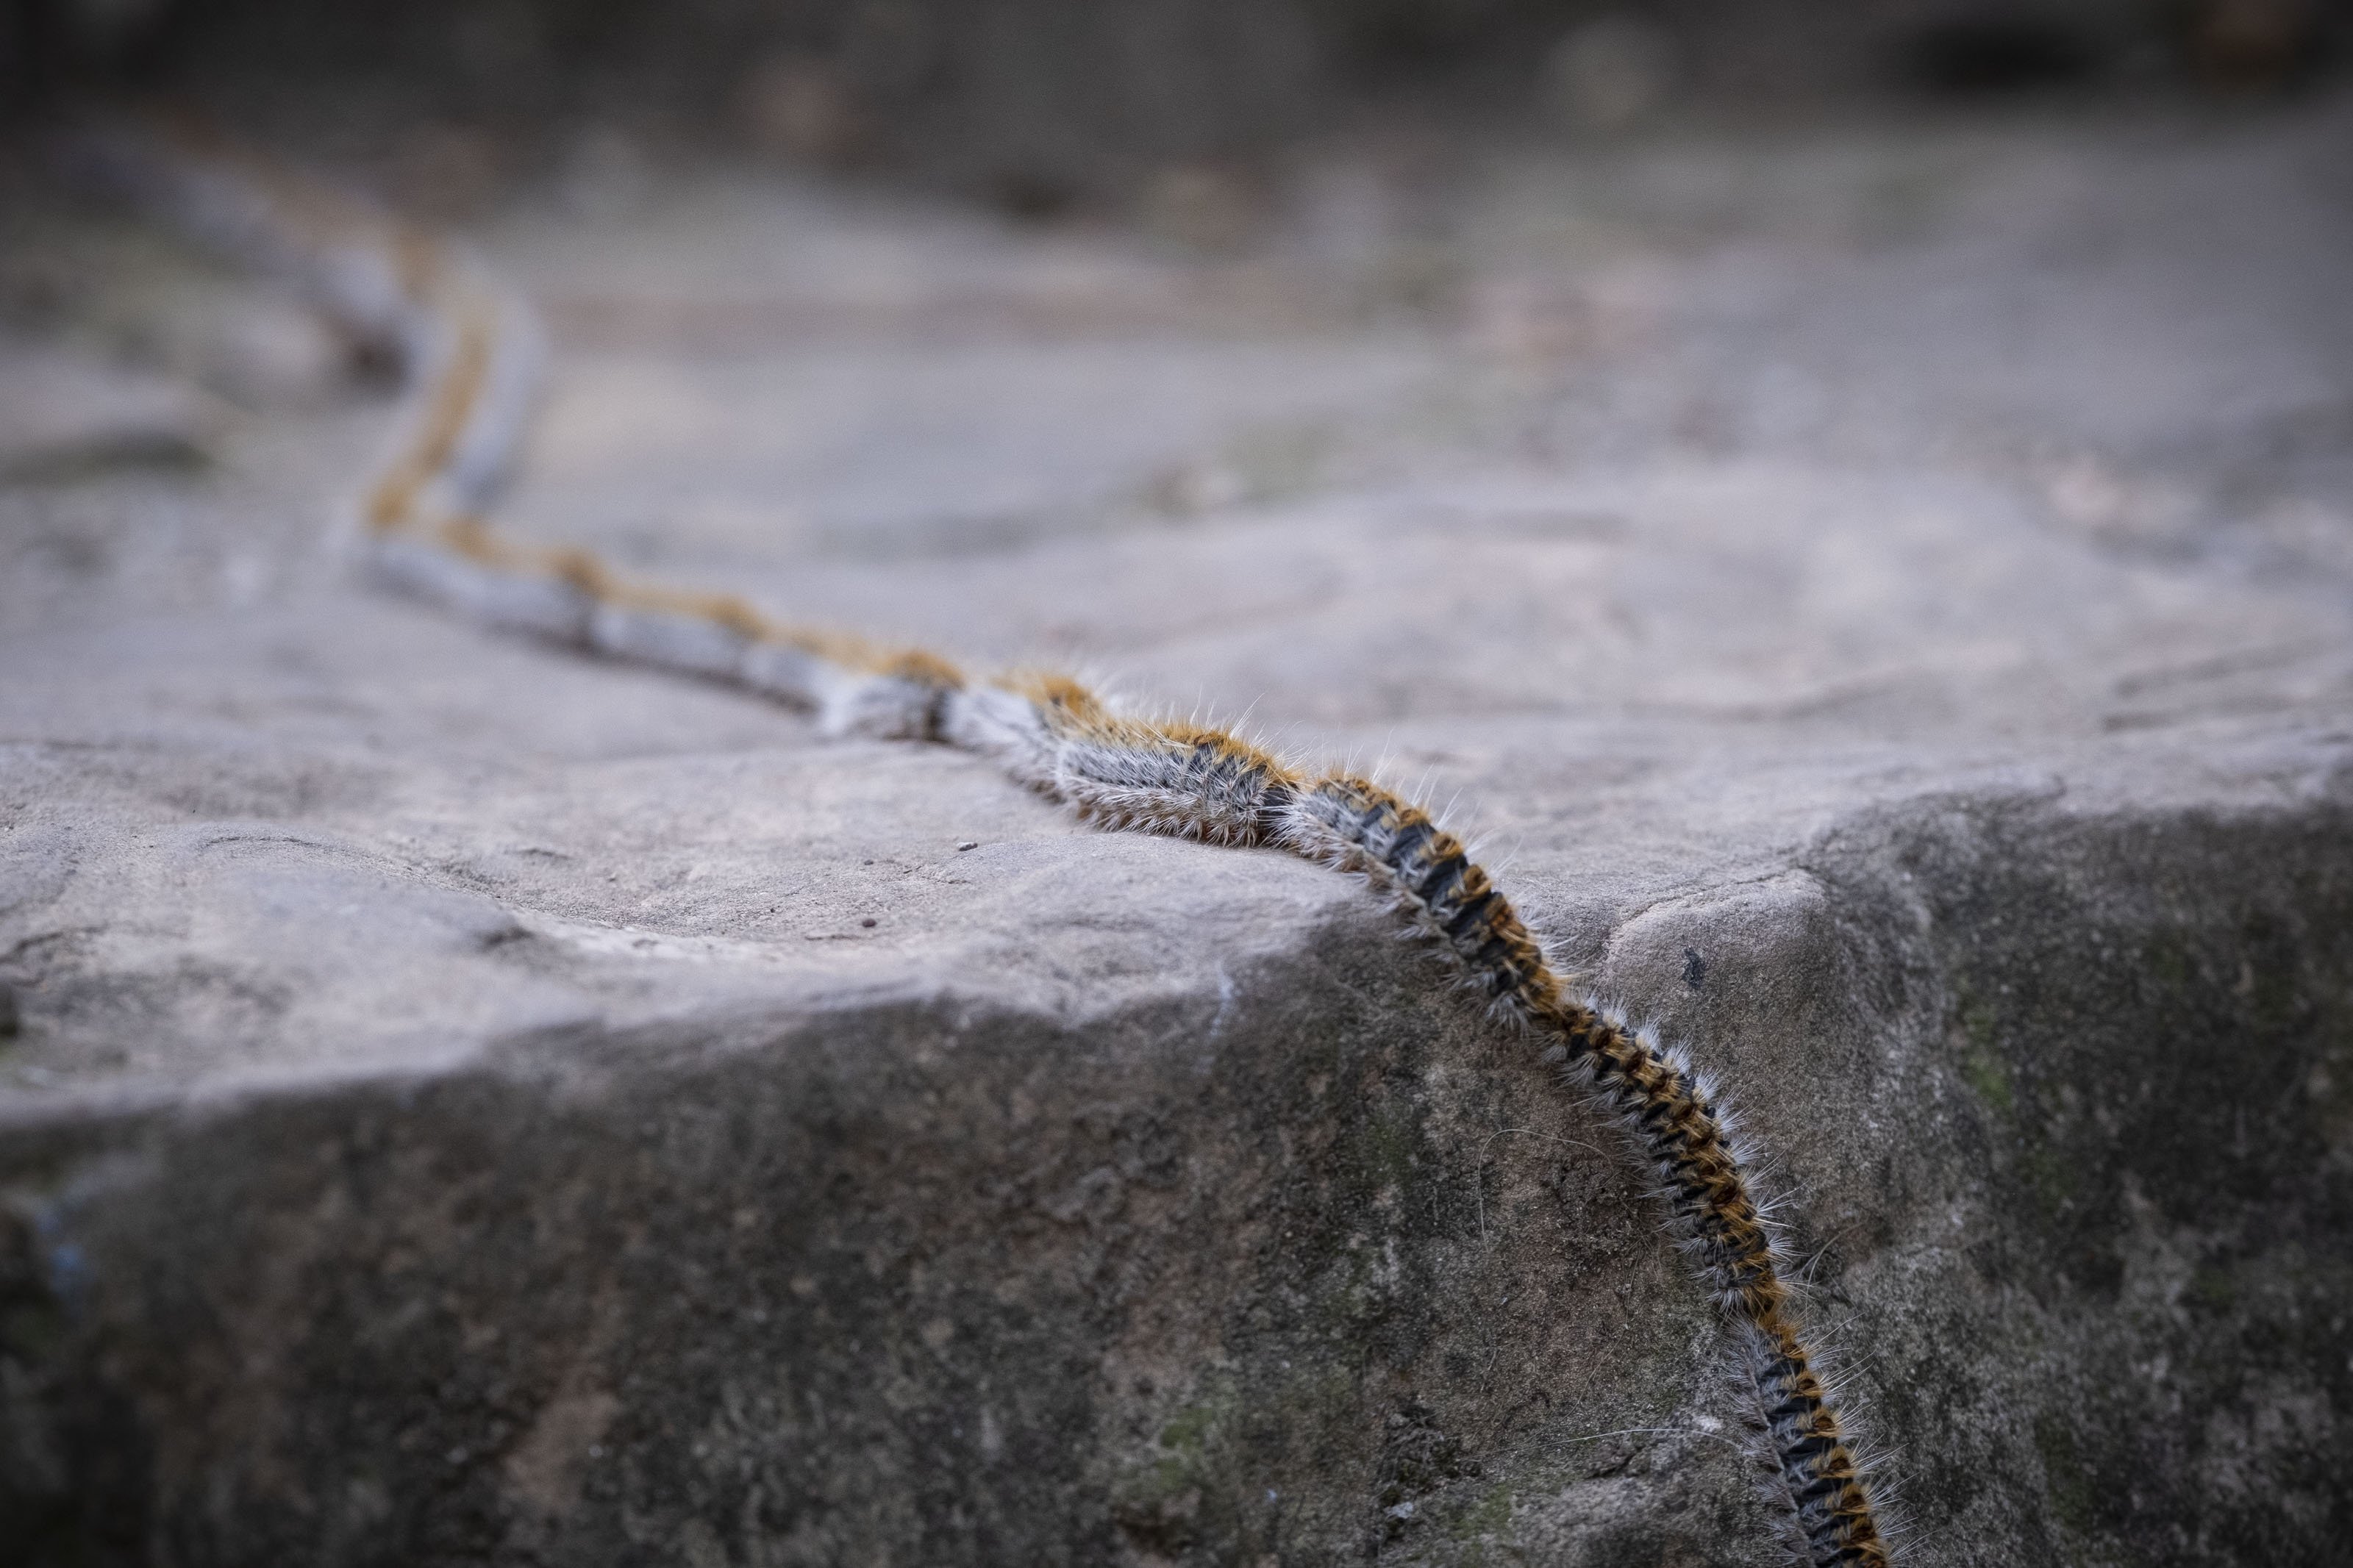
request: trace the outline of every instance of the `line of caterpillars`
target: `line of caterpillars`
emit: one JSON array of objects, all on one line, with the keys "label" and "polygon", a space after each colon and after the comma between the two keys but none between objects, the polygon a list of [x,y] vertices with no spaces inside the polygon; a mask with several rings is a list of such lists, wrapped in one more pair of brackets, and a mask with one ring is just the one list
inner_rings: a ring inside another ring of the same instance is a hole
[{"label": "line of caterpillars", "polygon": [[388,338],[410,367],[410,406],[396,447],[364,495],[362,517],[375,567],[398,584],[487,625],[742,686],[816,711],[826,732],[946,742],[997,758],[1018,780],[1098,825],[1232,846],[1280,848],[1365,879],[1541,1052],[1542,1059],[1623,1127],[1658,1174],[1675,1230],[1741,1341],[1771,1488],[1787,1509],[1794,1560],[1821,1568],[1885,1564],[1891,1558],[1868,1482],[1804,1341],[1785,1268],[1756,1194],[1752,1161],[1731,1131],[1712,1084],[1683,1056],[1571,994],[1509,901],[1457,841],[1412,804],[1357,775],[1301,773],[1221,729],[1123,714],[1072,679],[1032,673],[976,681],[937,657],[776,624],[736,598],[679,594],[625,581],[588,552],[503,541],[481,519],[534,401],[542,350],[531,313],[465,257],[343,199],[216,146],[167,153],[116,144],[109,171],[216,244],[294,277],[350,329]]}]

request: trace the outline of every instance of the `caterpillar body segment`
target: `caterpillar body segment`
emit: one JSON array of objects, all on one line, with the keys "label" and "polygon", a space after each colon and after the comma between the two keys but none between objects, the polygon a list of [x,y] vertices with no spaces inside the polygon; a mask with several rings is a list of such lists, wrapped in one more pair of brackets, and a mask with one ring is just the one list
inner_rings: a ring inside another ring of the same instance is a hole
[{"label": "caterpillar body segment", "polygon": [[1054,779],[1061,739],[1040,707],[1027,695],[1005,683],[973,683],[951,694],[943,706],[940,740],[992,759],[1018,782],[1050,798],[1060,799]]},{"label": "caterpillar body segment", "polygon": [[486,316],[469,311],[442,340],[432,340],[423,389],[393,458],[368,489],[362,512],[368,528],[382,532],[407,527],[426,519],[419,503],[430,487],[447,499],[445,509],[454,510],[459,486],[447,470],[478,410],[492,356],[494,321]]},{"label": "caterpillar body segment", "polygon": [[533,551],[501,540],[475,519],[462,516],[447,520],[434,528],[376,532],[365,542],[367,563],[379,581],[500,630],[525,633],[566,646],[585,647],[590,644],[590,625],[607,579],[600,566],[571,551]]},{"label": "caterpillar body segment", "polygon": [[1021,672],[970,689],[942,737],[997,757],[1016,777],[1099,825],[1232,846],[1271,842],[1298,780],[1279,759],[1228,732],[1188,721],[1147,720],[1119,714],[1090,689],[1064,676]]},{"label": "caterpillar body segment", "polygon": [[1751,1422],[1763,1442],[1768,1496],[1787,1510],[1788,1529],[1800,1561],[1820,1568],[1887,1568],[1894,1559],[1866,1475],[1793,1322],[1778,1310],[1750,1327],[1746,1350],[1750,1384],[1757,1398]]},{"label": "caterpillar body segment", "polygon": [[343,242],[326,247],[316,265],[305,270],[311,282],[308,291],[319,309],[360,343],[413,354],[418,348],[414,313],[408,307],[408,284],[402,267],[387,259],[381,246]]},{"label": "caterpillar body segment", "polygon": [[[484,625],[502,630],[526,634],[565,646],[585,646],[589,640],[591,621],[597,601],[567,578],[554,574],[501,570],[494,567],[481,570],[482,580],[475,590],[475,614]],[[378,547],[383,552],[415,546],[406,540],[385,540]]]},{"label": "caterpillar body segment", "polygon": [[1784,1302],[1788,1288],[1781,1279],[1771,1236],[1751,1192],[1748,1174],[1733,1151],[1722,1116],[1692,1075],[1641,1036],[1588,1012],[1577,1022],[1587,1047],[1577,1065],[1598,1100],[1617,1116],[1635,1138],[1657,1172],[1678,1227],[1725,1310],[1751,1321]]},{"label": "caterpillar body segment", "polygon": [[735,677],[746,688],[784,704],[809,711],[822,709],[830,682],[836,679],[839,668],[810,649],[792,641],[771,637],[750,641],[744,648]]},{"label": "caterpillar body segment", "polygon": [[1092,724],[1067,737],[1060,752],[1055,779],[1057,793],[1085,818],[1103,825],[1231,846],[1264,844],[1271,826],[1295,793],[1295,780],[1273,757],[1221,731],[1191,725],[1111,720]]},{"label": "caterpillar body segment", "polygon": [[587,643],[602,655],[680,673],[731,681],[739,679],[751,639],[727,621],[697,613],[690,606],[651,601],[635,595],[604,600],[594,605],[587,622]]},{"label": "caterpillar body segment", "polygon": [[945,661],[918,650],[896,652],[880,651],[859,640],[767,626],[763,634],[768,641],[796,647],[809,662],[805,668],[812,686],[820,731],[829,737],[936,741],[942,739],[950,699],[966,684],[963,673]]},{"label": "caterpillar body segment", "polygon": [[548,350],[544,330],[535,310],[506,290],[492,289],[477,307],[490,318],[491,350],[476,387],[471,412],[457,436],[444,470],[457,506],[471,513],[487,510],[510,476],[544,384]]},{"label": "caterpillar body segment", "polygon": [[485,610],[508,574],[461,555],[440,542],[408,536],[386,536],[368,542],[367,562],[380,583],[473,619],[490,620]]},{"label": "caterpillar body segment", "polygon": [[1302,775],[1268,752],[1213,726],[1127,716],[1069,677],[1021,672],[977,681],[928,652],[879,649],[856,638],[773,623],[734,598],[681,594],[628,582],[587,552],[507,542],[480,520],[524,430],[544,360],[535,318],[466,258],[396,225],[199,159],[147,160],[132,179],[173,216],[238,254],[309,275],[315,293],[385,332],[403,351],[412,389],[399,444],[368,485],[363,505],[368,550],[379,576],[480,623],[677,672],[723,680],[815,713],[823,733],[945,742],[993,759],[1015,779],[1098,825],[1226,845],[1276,847],[1364,878],[1502,1016],[1540,1042],[1542,1060],[1620,1124],[1651,1169],[1680,1243],[1740,1338],[1760,1446],[1789,1528],[1792,1561],[1814,1568],[1883,1568],[1892,1560],[1867,1479],[1808,1351],[1755,1168],[1712,1084],[1685,1057],[1577,995],[1484,868],[1424,811],[1354,774]]},{"label": "caterpillar body segment", "polygon": [[925,671],[855,673],[829,683],[818,712],[821,732],[835,738],[855,736],[881,740],[936,741],[942,737],[946,700],[956,688]]},{"label": "caterpillar body segment", "polygon": [[1298,792],[1283,816],[1282,840],[1298,854],[1359,875],[1390,896],[1410,923],[1438,942],[1497,1009],[1526,1024],[1541,1024],[1562,1007],[1562,986],[1517,913],[1454,837],[1439,828],[1426,814],[1376,784],[1350,775],[1335,773]]}]

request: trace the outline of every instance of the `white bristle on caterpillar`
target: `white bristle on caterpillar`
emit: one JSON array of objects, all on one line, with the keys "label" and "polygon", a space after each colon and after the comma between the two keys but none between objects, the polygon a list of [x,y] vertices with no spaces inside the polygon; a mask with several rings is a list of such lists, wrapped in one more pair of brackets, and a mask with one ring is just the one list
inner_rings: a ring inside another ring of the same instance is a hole
[{"label": "white bristle on caterpillar", "polygon": [[943,705],[940,738],[948,743],[992,758],[1020,783],[1059,800],[1058,761],[1062,742],[1038,707],[1029,698],[996,684],[975,684],[951,693]]},{"label": "white bristle on caterpillar", "polygon": [[1269,758],[1219,735],[1126,721],[1075,732],[1060,748],[1053,778],[1057,794],[1087,818],[1111,827],[1124,827],[1219,844],[1256,843],[1264,836],[1270,792],[1282,782]]}]

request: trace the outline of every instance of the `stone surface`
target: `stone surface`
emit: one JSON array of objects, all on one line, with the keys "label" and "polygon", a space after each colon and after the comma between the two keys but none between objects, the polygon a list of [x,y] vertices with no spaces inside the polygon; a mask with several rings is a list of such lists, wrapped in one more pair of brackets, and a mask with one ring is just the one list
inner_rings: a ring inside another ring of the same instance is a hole
[{"label": "stone surface", "polygon": [[[1902,1485],[1915,1563],[2329,1563],[2347,1530],[2353,1150],[2353,201],[2344,103],[2241,118],[2144,114],[1533,145],[1337,146],[1299,169],[1251,247],[1203,259],[1112,232],[1030,231],[722,170],[669,172],[586,208],[555,188],[491,214],[476,237],[549,311],[559,361],[513,525],[773,607],[989,660],[1057,662],[1421,787],[1470,831],[1564,961],[1722,1071],[1771,1163],[1850,1396]],[[804,720],[732,693],[485,636],[357,584],[331,515],[381,439],[382,409],[360,390],[226,425],[212,468],[91,468],[0,489],[0,969],[21,1018],[0,1049],[1,1532],[32,1563],[1772,1563],[1718,1331],[1618,1147],[1345,880],[1282,857],[1090,833],[955,752],[817,740]],[[156,261],[104,222],[20,191],[17,259],[90,279],[81,321]],[[265,297],[189,264],[182,315]],[[53,323],[42,353],[104,350]]]}]

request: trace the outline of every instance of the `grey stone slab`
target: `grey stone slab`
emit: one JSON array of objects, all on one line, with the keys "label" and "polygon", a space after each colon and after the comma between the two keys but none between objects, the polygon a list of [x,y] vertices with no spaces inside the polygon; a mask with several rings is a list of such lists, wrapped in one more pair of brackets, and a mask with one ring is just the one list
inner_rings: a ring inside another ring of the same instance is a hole
[{"label": "grey stone slab", "polygon": [[14,344],[0,344],[0,468],[23,480],[68,479],[82,470],[115,466],[201,467],[207,459],[216,419],[191,390],[173,380],[121,373],[91,357]]},{"label": "grey stone slab", "polygon": [[[1422,788],[1470,831],[1565,963],[1720,1071],[1772,1171],[1826,1342],[1915,1521],[1907,1562],[2329,1562],[2345,1531],[2353,1024],[2353,514],[2333,412],[2353,405],[2339,105],[2253,122],[2068,121],[1462,152],[1456,179],[1380,189],[1371,238],[1342,257],[1277,225],[1243,306],[1228,263],[713,176],[627,208],[519,207],[477,238],[554,307],[562,389],[512,509],[520,525],[786,612],[1004,662],[1047,659]],[[1283,857],[1092,833],[956,752],[818,739],[804,718],[731,691],[487,635],[355,583],[329,517],[376,439],[365,410],[332,403],[237,426],[215,471],[0,489],[0,970],[20,1017],[0,1057],[6,1520],[33,1561],[339,1562],[1772,1563],[1778,1549],[1746,1477],[1723,1336],[1617,1142],[1345,880]],[[1451,304],[1334,314],[1438,234]],[[890,304],[808,329],[870,275]],[[64,214],[38,243],[83,255]]]}]

